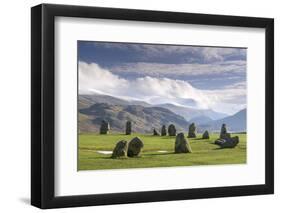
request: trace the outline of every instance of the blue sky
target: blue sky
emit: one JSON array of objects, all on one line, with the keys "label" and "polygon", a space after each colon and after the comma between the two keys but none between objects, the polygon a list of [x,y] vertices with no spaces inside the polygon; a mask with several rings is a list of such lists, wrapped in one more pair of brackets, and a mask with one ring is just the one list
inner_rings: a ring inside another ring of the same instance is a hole
[{"label": "blue sky", "polygon": [[[246,56],[247,50],[244,48],[227,48],[173,45],[165,45],[145,44],[78,41],[79,76],[79,92],[83,93],[98,92],[123,98],[144,100],[152,104],[157,104],[165,101],[180,105],[182,99],[194,99],[198,103],[195,107],[204,108],[211,108],[214,110],[227,113],[232,114],[246,107]],[[119,83],[115,87],[110,89],[111,85],[104,87],[92,86],[102,83],[106,86],[110,79],[114,85],[113,79]],[[124,88],[120,88],[122,82],[125,86]],[[129,92],[124,90],[134,91],[134,94]],[[165,93],[157,91],[163,89]],[[99,79],[98,84],[95,79]],[[181,95],[181,89],[184,90]]]}]

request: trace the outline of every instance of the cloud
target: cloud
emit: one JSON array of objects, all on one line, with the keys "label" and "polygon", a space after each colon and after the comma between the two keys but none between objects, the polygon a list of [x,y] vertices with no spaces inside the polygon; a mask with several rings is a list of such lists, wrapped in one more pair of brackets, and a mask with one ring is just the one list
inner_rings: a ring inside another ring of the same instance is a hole
[{"label": "cloud", "polygon": [[116,88],[123,89],[127,89],[123,87],[125,87],[127,82],[125,79],[120,78],[116,75],[112,74],[112,73],[105,69],[103,69],[96,64],[94,63],[88,64],[84,62],[79,62],[79,92],[83,93],[87,93],[91,90],[101,90],[102,92],[103,88],[105,88],[107,92],[111,93],[112,91],[113,93]]},{"label": "cloud", "polygon": [[159,77],[159,78],[148,76],[132,79],[134,80],[129,80],[122,78],[106,69],[100,67],[94,63],[88,64],[84,62],[79,62],[79,94],[84,94],[97,93],[104,94],[126,99],[141,100],[153,104],[172,103],[177,105],[181,105],[205,109],[210,108],[216,110],[220,109],[221,112],[230,113],[230,114],[245,106],[245,88],[240,87],[236,88],[235,86],[226,88],[223,90],[202,90],[195,88],[189,83],[186,81]]},{"label": "cloud", "polygon": [[130,73],[130,74],[134,73],[138,75],[142,75],[144,76],[148,75],[158,77],[162,77],[166,75],[172,75],[176,76],[187,75],[191,76],[210,75],[214,75],[218,74],[221,75],[225,75],[230,74],[228,75],[245,74],[246,72],[246,61],[229,61],[227,62],[220,62],[212,64],[199,64],[195,63],[183,64],[175,64],[153,63],[145,63],[141,62],[135,63],[122,63],[124,64],[114,66],[109,68],[111,72],[119,75],[123,73],[127,74]]},{"label": "cloud", "polygon": [[246,60],[246,48],[224,47],[213,47],[191,46],[184,45],[154,44],[147,44],[127,43],[93,42],[89,44],[97,47],[109,50],[113,50],[122,51],[126,53],[129,52],[137,57],[144,62],[146,61],[150,61],[153,59],[157,59],[161,58],[163,59],[172,58],[178,62],[180,58],[181,63],[210,63],[221,62],[231,60]]}]

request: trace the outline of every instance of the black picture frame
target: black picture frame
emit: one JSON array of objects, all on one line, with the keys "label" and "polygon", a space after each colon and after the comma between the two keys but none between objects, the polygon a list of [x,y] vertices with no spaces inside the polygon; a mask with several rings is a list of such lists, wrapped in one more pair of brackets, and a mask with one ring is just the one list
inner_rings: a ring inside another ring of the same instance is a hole
[{"label": "black picture frame", "polygon": [[[84,206],[114,204],[148,202],[176,200],[206,198],[268,194],[274,193],[274,20],[270,18],[263,18],[217,15],[187,13],[156,11],[105,8],[99,7],[73,6],[46,4],[42,4],[31,8],[31,124],[31,204],[42,209],[52,208]],[[265,184],[257,185],[235,186],[231,186],[208,188],[153,191],[121,193],[69,196],[64,196],[56,197],[54,194],[55,184],[54,155],[55,111],[54,58],[54,52],[55,48],[54,39],[54,21],[57,16],[69,17],[92,18],[139,21],[170,23],[192,24],[226,26],[248,27],[253,28],[264,28],[266,33],[265,63],[266,106],[265,115],[266,113],[265,158]]]}]

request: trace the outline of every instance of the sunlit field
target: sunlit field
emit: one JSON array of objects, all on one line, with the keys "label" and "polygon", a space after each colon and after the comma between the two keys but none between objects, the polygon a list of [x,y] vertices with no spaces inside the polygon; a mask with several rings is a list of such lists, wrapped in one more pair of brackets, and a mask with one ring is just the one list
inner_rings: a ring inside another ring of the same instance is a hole
[{"label": "sunlit field", "polygon": [[[218,138],[218,134],[211,134],[209,139],[201,139],[201,135],[197,135],[197,138],[192,139],[188,139],[192,148],[192,153],[175,154],[174,151],[175,137],[171,136],[156,136],[140,134],[125,135],[123,134],[110,134],[106,135],[94,134],[88,134],[84,133],[79,135],[78,150],[78,170],[93,170],[114,169],[137,168],[165,167],[180,166],[216,165],[221,164],[242,164],[246,163],[246,134],[232,134],[232,136],[239,136],[240,142],[235,148],[225,149],[220,149],[219,146],[212,144]],[[140,157],[120,159],[111,159],[111,152],[114,148],[117,142],[121,140],[127,140],[128,142],[137,135],[143,142],[144,146]]]}]

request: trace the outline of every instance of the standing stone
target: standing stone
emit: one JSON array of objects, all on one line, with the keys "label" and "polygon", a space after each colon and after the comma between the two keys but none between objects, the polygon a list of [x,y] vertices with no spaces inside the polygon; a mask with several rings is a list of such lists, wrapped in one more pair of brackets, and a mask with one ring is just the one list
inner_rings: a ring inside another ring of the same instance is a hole
[{"label": "standing stone", "polygon": [[220,146],[220,148],[232,148],[236,147],[239,142],[239,137],[237,136],[233,137],[231,137],[223,139],[217,139],[215,142],[215,144]]},{"label": "standing stone", "polygon": [[155,128],[153,130],[153,135],[155,136],[159,136],[159,134]]},{"label": "standing stone", "polygon": [[103,119],[100,127],[100,134],[108,134],[109,130],[110,130],[110,126],[109,123],[104,120]]},{"label": "standing stone", "polygon": [[219,145],[219,146],[226,141],[224,140],[226,139],[222,139],[218,138],[220,139],[215,140],[214,144]]},{"label": "standing stone", "polygon": [[170,124],[168,128],[168,132],[169,136],[176,136],[176,129],[174,125],[172,124]]},{"label": "standing stone", "polygon": [[131,135],[131,121],[127,121],[126,124],[126,129],[125,134],[127,135]]},{"label": "standing stone", "polygon": [[222,139],[229,138],[231,137],[230,133],[227,132],[226,124],[222,124],[220,135],[221,140]]},{"label": "standing stone", "polygon": [[196,138],[196,127],[194,123],[193,123],[189,126],[188,137],[189,138]]},{"label": "standing stone", "polygon": [[118,142],[115,147],[112,154],[112,158],[118,158],[122,157],[126,158],[127,156],[127,152],[128,148],[127,141],[123,140],[122,140]]},{"label": "standing stone", "polygon": [[175,153],[190,153],[192,152],[191,147],[188,141],[185,137],[183,133],[179,133],[176,138],[175,145]]},{"label": "standing stone", "polygon": [[133,138],[130,142],[129,142],[127,155],[129,156],[127,157],[135,157],[140,156],[141,151],[144,145],[140,138],[138,137]]},{"label": "standing stone", "polygon": [[209,132],[207,130],[203,133],[202,138],[203,139],[209,139]]},{"label": "standing stone", "polygon": [[161,136],[166,136],[167,134],[166,130],[166,126],[164,125],[163,124],[161,131]]}]

